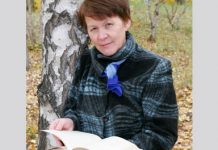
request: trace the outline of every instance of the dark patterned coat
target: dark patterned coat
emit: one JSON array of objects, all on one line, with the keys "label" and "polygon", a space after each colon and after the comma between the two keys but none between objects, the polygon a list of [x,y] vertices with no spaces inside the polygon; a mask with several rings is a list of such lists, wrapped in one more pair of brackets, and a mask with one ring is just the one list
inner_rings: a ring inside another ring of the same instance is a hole
[{"label": "dark patterned coat", "polygon": [[[78,130],[95,134],[103,138],[115,135],[126,139],[134,143],[140,148],[144,150],[168,150],[172,148],[177,139],[178,110],[175,93],[173,85],[172,72],[170,61],[138,46],[129,32],[127,32],[127,40],[125,45],[118,53],[111,57],[102,56],[95,48],[95,47],[89,50],[85,50],[81,55],[78,62],[74,80],[67,100],[66,101],[63,113],[64,117],[71,118],[75,124],[75,130]],[[108,64],[114,61],[120,60],[126,58],[126,62],[122,63],[117,72],[123,93],[121,97],[106,89],[107,78],[102,77],[102,73]]]}]

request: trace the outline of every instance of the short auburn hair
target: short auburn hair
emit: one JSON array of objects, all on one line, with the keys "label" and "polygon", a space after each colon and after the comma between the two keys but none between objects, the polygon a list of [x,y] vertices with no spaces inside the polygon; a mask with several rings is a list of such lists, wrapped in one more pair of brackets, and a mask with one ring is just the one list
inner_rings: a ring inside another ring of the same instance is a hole
[{"label": "short auburn hair", "polygon": [[108,17],[117,16],[121,18],[124,22],[126,22],[131,19],[130,11],[129,2],[128,0],[84,0],[80,6],[80,7],[77,13],[78,19],[79,22],[83,29],[84,28],[87,32],[87,26],[85,21],[85,17],[89,17],[100,20],[105,18]]}]

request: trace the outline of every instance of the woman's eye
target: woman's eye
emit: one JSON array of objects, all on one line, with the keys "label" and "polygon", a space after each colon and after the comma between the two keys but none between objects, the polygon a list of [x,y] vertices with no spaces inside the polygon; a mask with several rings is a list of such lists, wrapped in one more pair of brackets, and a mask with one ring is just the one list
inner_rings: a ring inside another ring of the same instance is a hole
[{"label": "woman's eye", "polygon": [[108,23],[107,22],[106,27],[109,27],[113,25],[112,23]]},{"label": "woman's eye", "polygon": [[91,28],[90,30],[91,32],[96,30],[96,28]]}]

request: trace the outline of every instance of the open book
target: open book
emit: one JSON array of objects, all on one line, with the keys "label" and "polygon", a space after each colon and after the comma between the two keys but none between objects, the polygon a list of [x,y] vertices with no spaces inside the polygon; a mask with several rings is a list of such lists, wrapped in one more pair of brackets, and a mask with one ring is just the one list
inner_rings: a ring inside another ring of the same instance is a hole
[{"label": "open book", "polygon": [[134,144],[122,138],[115,136],[110,137],[103,139],[102,139],[98,136],[93,134],[77,131],[67,131],[47,130],[41,130],[43,131],[54,135],[57,137],[64,143],[65,147],[59,148],[56,150],[141,150]]}]

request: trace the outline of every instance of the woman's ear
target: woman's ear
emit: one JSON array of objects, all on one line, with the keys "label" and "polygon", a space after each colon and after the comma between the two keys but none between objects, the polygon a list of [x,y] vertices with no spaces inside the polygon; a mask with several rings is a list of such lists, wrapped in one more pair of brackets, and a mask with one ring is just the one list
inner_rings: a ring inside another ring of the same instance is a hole
[{"label": "woman's ear", "polygon": [[131,20],[129,18],[128,21],[125,22],[124,25],[126,29],[126,32],[131,26]]}]

